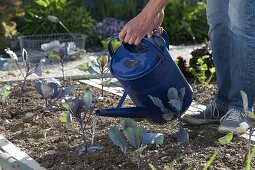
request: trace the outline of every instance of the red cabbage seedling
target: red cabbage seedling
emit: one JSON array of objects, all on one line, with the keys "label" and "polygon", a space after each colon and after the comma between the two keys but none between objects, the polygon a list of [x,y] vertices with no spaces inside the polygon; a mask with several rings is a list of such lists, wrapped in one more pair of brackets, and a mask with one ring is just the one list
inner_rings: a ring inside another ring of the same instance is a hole
[{"label": "red cabbage seedling", "polygon": [[168,105],[169,103],[169,107],[174,111],[169,110],[165,107],[160,99],[156,97],[153,97],[149,95],[149,97],[157,107],[159,107],[164,114],[163,113],[163,118],[168,121],[172,120],[174,117],[174,115],[177,115],[177,121],[178,119],[180,129],[179,130],[177,133],[177,138],[178,142],[185,143],[183,144],[188,143],[189,139],[189,136],[186,130],[184,129],[181,116],[182,114],[182,110],[183,100],[185,93],[185,88],[183,88],[179,89],[179,93],[178,90],[175,88],[169,88],[168,91],[167,96],[169,100]]},{"label": "red cabbage seedling", "polygon": [[[66,113],[66,112],[61,115],[63,116],[67,116],[70,122],[72,120],[71,116],[75,117],[80,126],[80,132],[82,135],[85,146],[85,149],[80,149],[79,152],[83,152],[83,151],[87,152],[89,151],[93,151],[93,149],[97,149],[95,147],[91,150],[88,146],[88,138],[86,132],[85,134],[87,124],[93,120],[93,112],[95,107],[93,103],[92,104],[93,96],[92,91],[88,90],[89,91],[86,91],[83,98],[72,97],[68,97],[64,98],[63,106],[67,109],[68,112]],[[67,113],[68,113],[70,114],[68,115]],[[60,118],[63,119],[63,117]]]},{"label": "red cabbage seedling", "polygon": [[91,75],[95,75],[100,81],[101,79],[101,93],[102,97],[104,96],[104,92],[103,90],[104,86],[105,86],[111,82],[111,79],[105,80],[104,80],[106,77],[106,75],[109,71],[108,67],[109,61],[109,57],[106,55],[102,55],[97,58],[96,62],[94,61],[91,62],[92,65],[90,65],[87,63],[80,65],[80,67],[79,69],[83,71],[88,71]]},{"label": "red cabbage seedling", "polygon": [[51,105],[51,104],[60,99],[66,96],[74,90],[74,88],[73,86],[65,87],[59,87],[61,86],[59,81],[53,78],[51,78],[43,81],[39,80],[36,80],[35,85],[35,87],[38,93],[44,98],[45,102],[46,109],[47,108]]},{"label": "red cabbage seedling", "polygon": [[139,170],[141,169],[141,165],[142,153],[146,147],[147,145],[154,144],[163,144],[163,140],[164,140],[163,134],[159,133],[151,133],[145,128],[136,124],[136,122],[131,119],[124,119],[123,123],[122,124],[122,129],[120,129],[116,126],[113,126],[109,129],[108,134],[109,137],[114,144],[120,147],[121,150],[127,157],[136,162],[137,166]]},{"label": "red cabbage seedling", "polygon": [[8,48],[9,49],[5,49],[6,53],[9,54],[9,55],[15,63],[19,70],[23,78],[23,82],[21,86],[21,94],[20,92],[21,96],[24,91],[26,81],[28,77],[34,73],[35,74],[40,77],[42,74],[42,63],[37,64],[34,68],[31,68],[31,64],[28,61],[28,55],[26,50],[24,48],[22,51],[22,56],[25,69],[25,73],[24,74],[20,67],[18,63],[18,58],[16,54]]}]

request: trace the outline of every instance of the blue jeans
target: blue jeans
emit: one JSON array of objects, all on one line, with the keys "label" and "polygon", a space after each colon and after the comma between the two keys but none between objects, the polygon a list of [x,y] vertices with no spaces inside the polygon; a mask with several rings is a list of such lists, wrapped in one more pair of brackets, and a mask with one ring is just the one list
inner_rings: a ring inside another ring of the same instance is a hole
[{"label": "blue jeans", "polygon": [[255,98],[255,0],[207,0],[207,18],[209,26],[209,35],[215,67],[216,67],[216,73],[218,88],[218,92],[216,98],[216,103],[231,108],[243,109],[240,89],[246,92],[248,96],[249,106],[250,110],[253,105]]}]

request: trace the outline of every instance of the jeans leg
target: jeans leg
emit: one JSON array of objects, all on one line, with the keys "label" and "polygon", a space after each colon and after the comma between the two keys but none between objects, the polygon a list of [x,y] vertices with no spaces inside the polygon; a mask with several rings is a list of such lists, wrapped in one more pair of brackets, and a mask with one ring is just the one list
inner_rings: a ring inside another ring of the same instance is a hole
[{"label": "jeans leg", "polygon": [[231,80],[231,85],[229,93],[229,103],[230,107],[236,107],[241,108],[243,107],[242,102],[240,91],[241,90],[245,91],[248,96],[249,106],[250,110],[252,106],[255,99],[255,0],[229,0],[229,13],[230,21],[231,43],[231,58],[230,62]]},{"label": "jeans leg", "polygon": [[229,0],[207,0],[207,8],[206,6],[207,19],[209,26],[209,37],[212,50],[212,53],[214,62],[216,69],[216,73],[218,88],[218,93],[216,97],[216,103],[220,104],[224,106],[228,107],[228,94],[231,81],[230,78],[230,45],[229,22],[228,10],[229,4]]}]

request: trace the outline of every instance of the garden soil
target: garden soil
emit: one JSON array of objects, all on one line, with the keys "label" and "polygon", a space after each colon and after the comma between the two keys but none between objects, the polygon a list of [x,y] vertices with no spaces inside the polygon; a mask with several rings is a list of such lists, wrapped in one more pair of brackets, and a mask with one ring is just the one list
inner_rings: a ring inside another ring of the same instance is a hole
[{"label": "garden soil", "polygon": [[[107,133],[109,128],[113,125],[121,125],[123,118],[113,118],[99,117],[97,123],[94,141],[94,146],[99,146],[102,148],[92,152],[87,153],[77,152],[84,145],[79,130],[79,126],[74,117],[72,123],[61,123],[55,113],[60,112],[64,110],[60,103],[56,103],[51,111],[43,111],[44,101],[34,88],[34,82],[27,82],[25,93],[20,99],[19,94],[20,84],[11,83],[12,91],[9,101],[6,104],[0,103],[0,133],[47,169],[52,170],[91,170],[95,169],[110,170],[133,170],[137,169],[136,164],[122,154],[121,150],[110,141]],[[232,142],[221,147],[217,139],[225,135],[217,132],[217,124],[211,125],[196,126],[184,125],[189,134],[189,143],[185,145],[178,143],[176,138],[176,134],[178,130],[178,124],[176,120],[170,122],[164,125],[153,124],[146,120],[138,120],[138,124],[144,126],[152,132],[164,133],[164,144],[158,146],[152,145],[147,147],[143,153],[142,162],[142,169],[150,169],[149,164],[154,165],[158,170],[185,169],[202,169],[213,154],[217,151],[219,152],[209,169],[214,169],[218,170],[227,169],[244,169],[244,163],[247,145],[248,141],[240,136],[235,136]],[[65,85],[70,84],[75,85],[75,91],[70,95],[82,97],[86,90],[91,89],[94,95],[94,101],[97,109],[104,108],[115,108],[120,98],[121,97],[105,92],[104,100],[96,100],[100,95],[101,91],[87,85],[81,84],[75,81],[61,83]],[[194,90],[194,100],[202,104],[208,103],[215,95],[217,90],[215,84],[211,84],[204,87],[197,85],[192,85]],[[91,132],[92,122],[88,123],[87,137],[91,138]],[[130,100],[126,100],[124,104],[126,108],[133,105]],[[37,114],[31,119],[25,118],[26,113]],[[252,161],[252,169],[255,169],[254,161]]]}]

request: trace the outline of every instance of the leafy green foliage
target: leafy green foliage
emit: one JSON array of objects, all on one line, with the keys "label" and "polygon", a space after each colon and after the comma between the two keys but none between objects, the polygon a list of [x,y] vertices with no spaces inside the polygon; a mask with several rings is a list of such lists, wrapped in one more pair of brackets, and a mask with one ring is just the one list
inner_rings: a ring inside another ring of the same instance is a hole
[{"label": "leafy green foliage", "polygon": [[137,15],[139,12],[148,1],[149,0],[144,0],[137,2],[137,0],[130,0],[118,2],[117,0],[93,0],[93,2],[94,8],[91,8],[91,12],[95,17],[97,20],[101,20],[108,17],[111,17],[124,20],[129,20]]},{"label": "leafy green foliage", "polygon": [[[111,43],[113,50],[115,51],[121,46],[121,42],[117,40],[113,40]],[[108,46],[110,39],[111,38],[107,38],[101,41],[101,42],[103,46],[104,50],[108,50]]]},{"label": "leafy green foliage", "polygon": [[[203,57],[198,59],[196,65],[196,67],[194,68],[190,67],[189,70],[194,77],[194,84],[196,84],[197,79],[201,85],[205,85],[209,84],[209,83],[211,80],[216,71],[215,68],[216,67],[208,68],[208,66],[205,61],[208,57],[209,56],[203,56]],[[207,79],[206,73],[209,69],[210,73],[210,77]]]},{"label": "leafy green foliage", "polygon": [[62,33],[67,32],[62,26],[48,21],[47,17],[51,15],[55,16],[60,19],[65,26],[72,32],[84,33],[87,34],[94,26],[94,22],[86,8],[82,7],[78,0],[71,1],[65,0],[36,0],[31,3],[29,3],[24,6],[26,14],[24,18],[19,22],[22,22],[19,29],[24,34],[35,34],[33,33],[42,34],[47,34],[51,33],[55,31]]},{"label": "leafy green foliage", "polygon": [[138,169],[140,169],[141,157],[142,153],[146,147],[147,145],[154,144],[163,144],[163,134],[159,133],[152,133],[148,132],[148,130],[141,126],[138,126],[134,120],[130,119],[124,119],[123,123],[122,124],[122,129],[120,129],[116,126],[113,126],[109,129],[108,134],[109,137],[114,144],[120,147],[123,153],[129,158],[136,161]]},{"label": "leafy green foliage", "polygon": [[201,0],[196,0],[192,1],[188,0],[169,0],[169,2],[165,9],[165,17],[163,22],[163,26],[168,33],[170,40],[173,44],[178,44],[190,42],[203,42],[207,37],[208,27],[206,18],[206,14],[205,10],[206,6],[205,2]]},{"label": "leafy green foliage", "polygon": [[11,48],[14,48],[14,45],[12,45],[11,40],[12,38],[17,36],[18,34],[17,29],[17,25],[14,19],[20,17],[24,15],[24,11],[22,3],[22,0],[1,0],[0,3],[0,8],[1,6],[0,13],[0,51],[1,51],[8,46]]}]

